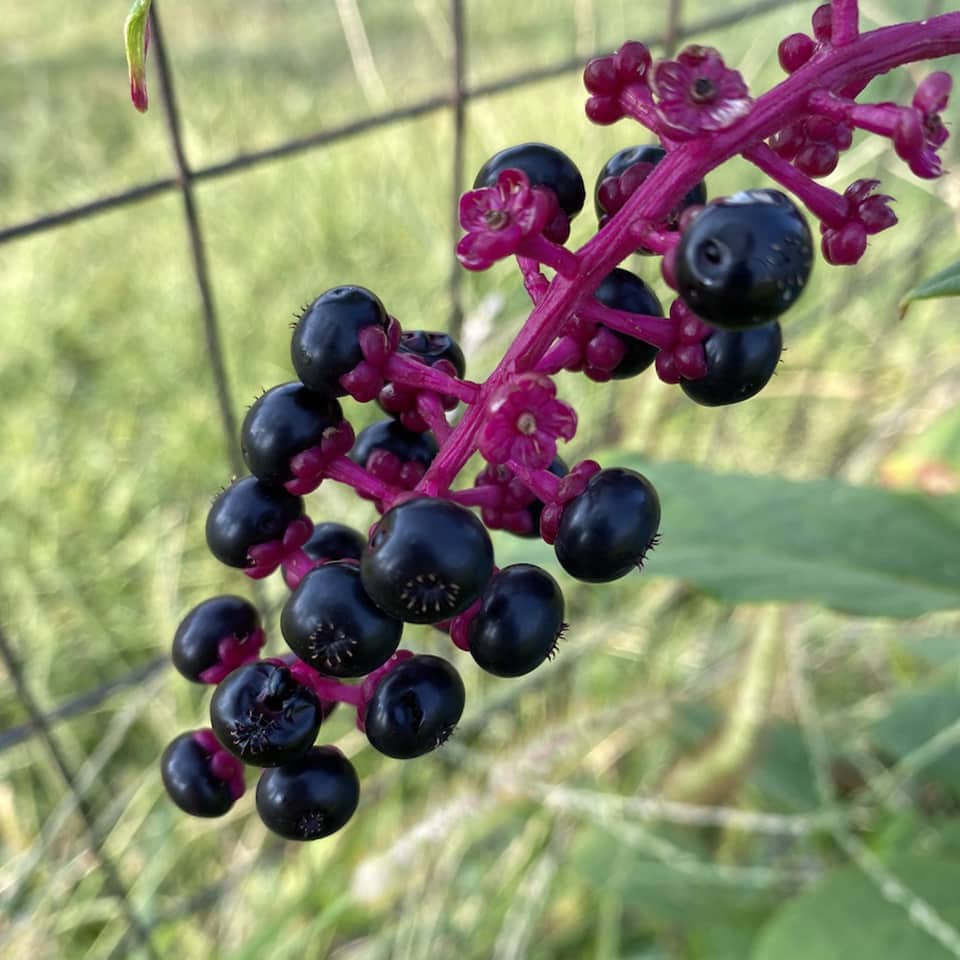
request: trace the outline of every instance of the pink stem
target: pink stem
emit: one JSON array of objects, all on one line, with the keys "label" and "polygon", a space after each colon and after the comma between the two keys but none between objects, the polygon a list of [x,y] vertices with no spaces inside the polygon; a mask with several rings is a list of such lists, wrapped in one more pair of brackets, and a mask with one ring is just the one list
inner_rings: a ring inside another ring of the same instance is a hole
[{"label": "pink stem", "polygon": [[518,255],[517,260],[522,274],[524,285],[533,303],[539,302],[549,287],[549,280],[541,273],[539,261]]},{"label": "pink stem", "polygon": [[472,507],[498,507],[503,497],[503,488],[495,484],[477,486],[449,492],[448,497],[463,506]]},{"label": "pink stem", "polygon": [[593,300],[581,303],[577,308],[577,314],[581,317],[600,323],[612,330],[618,331],[662,349],[672,348],[676,339],[676,324],[668,318],[636,314],[611,308]]},{"label": "pink stem", "polygon": [[345,684],[321,674],[303,661],[295,660],[290,667],[291,673],[297,681],[310,689],[322,700],[346,703],[358,707],[362,705],[364,701],[362,686]]},{"label": "pink stem", "polygon": [[758,143],[743,151],[743,156],[774,180],[796,195],[819,220],[834,228],[841,228],[848,220],[847,204],[844,198],[835,192],[817,183],[790,163],[782,158],[764,143]]},{"label": "pink stem", "polygon": [[555,500],[559,489],[560,479],[546,469],[531,470],[520,463],[511,459],[506,464],[511,471],[544,503],[549,503]]},{"label": "pink stem", "polygon": [[556,276],[544,296],[534,307],[519,334],[482,387],[476,403],[470,406],[421,480],[417,491],[434,496],[446,491],[476,448],[476,436],[486,417],[485,400],[515,374],[533,368],[557,336],[557,332],[614,267],[627,258],[637,246],[631,228],[637,221],[662,222],[684,197],[710,171],[757,142],[769,138],[791,120],[807,111],[807,100],[816,89],[853,89],[873,77],[908,63],[960,53],[960,11],[922,21],[886,27],[863,34],[841,47],[825,50],[756,100],[749,114],[725,130],[681,144],[671,151],[669,162],[658,164],[625,204],[595,236],[576,252],[580,265],[575,278]]},{"label": "pink stem", "polygon": [[417,411],[430,428],[439,444],[443,444],[453,429],[447,421],[442,403],[436,393],[430,392],[420,392],[417,396],[416,403]]},{"label": "pink stem", "polygon": [[554,269],[559,274],[569,280],[577,276],[579,269],[579,262],[576,255],[560,245],[553,243],[538,235],[525,238],[519,249],[521,255],[525,258],[533,259]]},{"label": "pink stem", "polygon": [[398,488],[384,482],[362,467],[347,458],[341,456],[330,461],[325,468],[324,473],[326,477],[348,485],[371,498],[388,504],[403,492]]},{"label": "pink stem", "polygon": [[290,553],[285,556],[281,564],[285,572],[291,576],[298,583],[303,577],[317,566],[317,562],[306,554],[301,547]]},{"label": "pink stem", "polygon": [[636,225],[633,234],[636,239],[644,248],[657,254],[662,255],[676,247],[680,239],[680,231],[660,231],[655,229],[648,224],[642,223]]},{"label": "pink stem", "polygon": [[632,84],[621,91],[619,97],[619,103],[625,114],[634,119],[653,133],[659,136],[660,122],[653,104],[649,90],[641,84]]},{"label": "pink stem", "polygon": [[480,391],[480,385],[473,382],[452,377],[410,356],[406,356],[400,353],[392,353],[382,369],[386,379],[420,390],[428,390],[445,395],[455,396],[466,403],[474,403]]},{"label": "pink stem", "polygon": [[859,35],[859,13],[857,0],[832,0],[832,34],[831,41],[834,47],[839,47],[849,43]]},{"label": "pink stem", "polygon": [[570,364],[578,362],[582,356],[582,351],[578,342],[570,336],[561,336],[543,356],[534,368],[537,372],[552,375],[566,368]]}]

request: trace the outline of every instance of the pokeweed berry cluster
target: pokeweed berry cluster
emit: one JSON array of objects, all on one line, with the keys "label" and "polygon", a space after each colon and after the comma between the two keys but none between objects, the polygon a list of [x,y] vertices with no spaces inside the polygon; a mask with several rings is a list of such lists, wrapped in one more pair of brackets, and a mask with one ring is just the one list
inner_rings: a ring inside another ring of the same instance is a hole
[{"label": "pokeweed berry cluster", "polygon": [[[592,190],[599,231],[576,252],[564,245],[587,194],[579,169],[559,149],[538,142],[511,146],[486,161],[460,205],[459,261],[479,271],[513,255],[534,308],[501,361],[483,383],[467,380],[464,353],[447,333],[403,330],[374,292],[354,284],[329,288],[299,313],[290,344],[296,380],[273,387],[254,402],[242,425],[241,448],[249,473],[217,495],[206,520],[206,540],[215,558],[255,579],[280,571],[291,591],[279,617],[286,652],[264,658],[264,635],[258,610],[240,596],[213,596],[187,613],[173,639],[173,663],[188,680],[214,685],[209,727],[177,736],[160,761],[165,787],[179,807],[198,816],[223,815],[244,791],[244,765],[262,768],[255,803],[265,825],[287,839],[311,840],[341,829],[359,804],[359,781],[351,764],[335,747],[316,745],[324,719],[337,703],[349,706],[374,749],[403,760],[426,754],[447,740],[465,709],[464,684],[450,661],[399,647],[406,624],[433,624],[488,672],[507,678],[526,674],[554,655],[565,627],[562,588],[548,571],[526,562],[497,569],[489,529],[552,543],[561,568],[579,581],[610,582],[639,569],[660,535],[661,505],[651,480],[633,470],[583,460],[568,467],[556,449],[576,433],[577,413],[557,395],[554,374],[578,370],[597,383],[633,377],[649,368],[707,407],[736,403],[758,394],[776,369],[783,343],[779,319],[800,297],[811,273],[815,244],[802,205],[819,221],[823,259],[835,264],[855,263],[864,253],[867,238],[897,222],[876,181],[855,181],[841,195],[813,182],[831,170],[857,128],[887,137],[918,177],[939,176],[949,75],[927,76],[909,105],[857,103],[870,78],[900,64],[960,51],[960,13],[859,35],[857,2],[836,0],[813,13],[812,34],[787,37],[778,48],[788,78],[758,99],[712,47],[692,46],[655,66],[645,45],[634,41],[586,66],[587,115],[600,124],[633,117],[658,140],[621,149],[603,167]],[[307,516],[304,499],[327,479],[349,485],[380,513],[367,534]],[[756,186],[708,202],[703,176],[735,154],[743,156],[784,189]],[[659,257],[662,277],[675,295],[666,311],[644,279],[619,265],[633,253]],[[376,401],[388,417],[355,435],[339,402],[346,396],[363,403]],[[470,484],[453,485],[476,452],[486,463]]]}]

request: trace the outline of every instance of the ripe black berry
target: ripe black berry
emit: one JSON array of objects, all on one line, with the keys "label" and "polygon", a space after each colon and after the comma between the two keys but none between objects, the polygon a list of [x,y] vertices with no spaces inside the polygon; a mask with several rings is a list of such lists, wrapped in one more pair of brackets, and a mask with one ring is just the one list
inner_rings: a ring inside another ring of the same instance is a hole
[{"label": "ripe black berry", "polygon": [[318,746],[311,749],[302,757],[262,773],[256,791],[256,807],[263,823],[272,831],[289,840],[308,841],[328,836],[344,826],[356,810],[359,800],[359,779],[352,765],[336,747]]},{"label": "ripe black berry", "polygon": [[641,564],[647,551],[654,542],[660,522],[660,505],[656,490],[647,478],[635,471],[625,468],[607,468],[593,475],[584,491],[565,506],[554,546],[558,561],[571,576],[587,582],[607,582],[620,578]]},{"label": "ripe black berry", "polygon": [[581,211],[585,198],[585,188],[581,174],[572,160],[555,147],[541,143],[532,142],[509,147],[496,154],[485,163],[475,178],[474,189],[493,186],[501,172],[507,169],[519,169],[526,175],[532,186],[546,187],[553,191],[561,208],[571,220]]},{"label": "ripe black berry", "polygon": [[442,360],[451,364],[456,372],[456,376],[460,378],[464,376],[466,367],[464,355],[458,343],[448,334],[441,332],[418,331],[402,331],[397,351],[416,356],[430,366]]},{"label": "ripe black berry", "polygon": [[332,397],[306,388],[298,381],[275,386],[258,399],[249,410],[243,422],[241,433],[241,449],[244,460],[251,473],[261,479],[281,484],[293,478],[290,463],[291,458],[304,451],[320,444],[326,431],[339,425],[343,418],[340,404]]},{"label": "ripe black berry", "polygon": [[452,617],[466,609],[481,594],[492,573],[493,549],[489,535],[480,520],[467,509],[450,501],[428,498],[416,498],[401,503],[389,510],[375,526],[361,560],[361,572],[364,586],[377,605],[392,616],[413,623],[434,623]]},{"label": "ripe black berry", "polygon": [[774,322],[742,331],[716,330],[705,339],[704,346],[708,373],[698,380],[682,380],[680,385],[685,394],[700,405],[718,406],[736,403],[753,397],[768,383],[777,367],[782,349],[782,336],[780,323]]},{"label": "ripe black berry", "polygon": [[690,309],[709,324],[728,329],[745,329],[767,323],[777,318],[793,304],[805,287],[812,268],[813,250],[811,232],[801,212],[786,195],[776,190],[752,190],[714,201],[698,214],[682,234],[676,255],[677,290]]},{"label": "ripe black berry", "polygon": [[531,672],[553,653],[564,624],[564,599],[558,583],[547,571],[530,564],[516,564],[504,568],[494,575],[483,594],[480,607],[469,625],[469,647],[471,655],[481,668],[493,674],[504,677],[518,676]]},{"label": "ripe black berry", "polygon": [[173,640],[172,659],[174,666],[184,677],[194,682],[203,682],[199,675],[220,661],[219,645],[223,640],[234,638],[241,643],[261,627],[258,611],[250,602],[239,596],[225,595],[208,599],[194,607],[184,618],[178,627]]},{"label": "ripe black berry", "polygon": [[304,505],[302,498],[289,493],[284,489],[248,475],[234,483],[218,495],[209,511],[206,523],[206,538],[208,546],[216,558],[228,566],[242,568],[252,565],[248,553],[250,547],[281,538],[289,525],[303,514]]},{"label": "ripe black berry", "polygon": [[[638,276],[622,268],[615,268],[600,284],[594,294],[595,298],[604,305],[612,308],[642,315],[663,317],[663,309],[652,289]],[[619,380],[635,376],[650,366],[657,354],[657,347],[617,331],[611,331],[623,344],[626,349],[624,356],[611,373],[612,378]]]},{"label": "ripe black berry", "polygon": [[209,754],[195,737],[192,731],[177,736],[164,750],[160,762],[162,782],[168,794],[177,806],[190,815],[201,817],[218,817],[228,812],[235,802],[228,782],[215,776],[211,770]]},{"label": "ripe black berry", "polygon": [[285,640],[297,656],[324,674],[340,678],[363,676],[385,663],[398,647],[403,628],[402,622],[386,614],[375,605],[362,586],[359,567],[352,563],[340,561],[328,563],[308,573],[284,605],[281,617],[281,630]]},{"label": "ripe black berry", "polygon": [[210,703],[211,726],[223,747],[245,762],[257,766],[275,766],[289,762],[314,744],[321,722],[321,709],[317,698],[311,690],[296,681],[285,666],[268,662],[257,662],[238,668],[217,686]]},{"label": "ripe black berry", "polygon": [[367,737],[376,749],[392,758],[407,759],[422,755],[438,747],[449,737],[460,718],[465,704],[465,691],[461,678],[452,665],[442,658],[430,655],[416,655],[397,664],[379,683],[366,708],[364,723]]},{"label": "ripe black berry", "polygon": [[[601,226],[622,207],[632,194],[666,155],[666,151],[659,145],[641,145],[622,149],[612,156],[604,165],[597,178],[594,191],[594,199],[596,215]],[[680,212],[690,206],[705,204],[707,197],[706,184],[702,180],[686,194],[681,202],[668,218],[668,225],[675,228]]]},{"label": "ripe black berry", "polygon": [[[354,560],[358,562],[366,543],[366,537],[356,530],[348,526],[334,522],[325,522],[316,524],[310,537],[301,549],[312,560],[319,563],[342,560]],[[300,578],[292,577],[285,567],[283,572],[284,580],[294,590]]]},{"label": "ripe black berry", "polygon": [[358,337],[363,328],[374,324],[386,330],[388,317],[382,302],[370,291],[360,286],[342,286],[328,290],[310,304],[298,321],[291,342],[291,358],[296,374],[307,388],[335,396],[343,396],[347,392],[339,382],[340,377],[349,372],[364,359]]},{"label": "ripe black berry", "polygon": [[422,472],[432,461],[436,455],[438,448],[436,441],[432,434],[409,431],[394,419],[377,422],[361,430],[350,453],[350,458],[362,466],[368,467],[372,456],[378,451],[392,454],[402,464],[419,464]]}]

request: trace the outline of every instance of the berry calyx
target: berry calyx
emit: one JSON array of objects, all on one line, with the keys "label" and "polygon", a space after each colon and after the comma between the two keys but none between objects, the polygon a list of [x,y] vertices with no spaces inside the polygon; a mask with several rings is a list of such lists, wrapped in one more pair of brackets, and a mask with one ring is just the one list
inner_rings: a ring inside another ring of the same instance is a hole
[{"label": "berry calyx", "polygon": [[362,583],[376,604],[391,616],[412,623],[433,623],[450,618],[463,611],[477,599],[489,580],[493,567],[493,548],[488,533],[478,518],[468,510],[450,501],[420,497],[402,502],[387,511],[373,529],[361,559]]},{"label": "berry calyx", "polygon": [[315,746],[298,759],[262,773],[256,789],[256,807],[261,820],[272,831],[288,840],[309,841],[328,836],[341,829],[351,818],[359,803],[359,779],[353,766],[340,750],[332,746]]},{"label": "berry calyx", "polygon": [[587,483],[584,492],[570,501],[564,508],[554,546],[557,559],[567,573],[579,580],[595,583],[615,580],[641,566],[648,550],[654,545],[660,521],[660,502],[655,488],[645,476],[629,468],[607,468],[595,473]]},{"label": "berry calyx", "polygon": [[745,329],[771,322],[792,306],[805,287],[811,271],[813,259],[812,237],[805,219],[790,199],[779,190],[749,190],[712,202],[701,211],[684,231],[677,249],[675,267],[678,292],[692,312],[712,325],[728,329]]},{"label": "berry calyx", "polygon": [[380,752],[397,759],[409,759],[432,751],[448,739],[460,718],[465,704],[465,690],[459,674],[448,661],[432,655],[416,655],[399,663],[382,678],[365,706],[364,729],[371,744]]},{"label": "berry calyx", "polygon": [[288,668],[280,663],[262,661],[238,668],[217,686],[210,704],[211,725],[218,740],[228,751],[246,763],[258,766],[275,766],[286,763],[303,753],[315,742],[321,722],[322,710],[317,697],[312,691],[295,680]]},{"label": "berry calyx", "polygon": [[479,608],[470,621],[468,631],[470,653],[481,669],[498,676],[515,677],[529,673],[555,652],[558,639],[564,627],[564,598],[559,585],[548,572],[532,564],[514,564],[501,570],[493,576],[481,598]]}]

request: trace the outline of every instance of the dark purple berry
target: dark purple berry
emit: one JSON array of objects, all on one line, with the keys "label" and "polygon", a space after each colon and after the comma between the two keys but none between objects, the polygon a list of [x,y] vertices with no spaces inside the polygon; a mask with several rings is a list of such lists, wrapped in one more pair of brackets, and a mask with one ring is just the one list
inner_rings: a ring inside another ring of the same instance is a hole
[{"label": "dark purple berry", "polygon": [[359,779],[353,766],[337,748],[332,746],[318,746],[311,749],[302,757],[262,773],[256,791],[256,807],[261,820],[272,831],[289,840],[308,841],[325,837],[339,830],[350,820],[359,803]]},{"label": "dark purple berry", "polygon": [[288,762],[303,753],[314,744],[321,722],[321,708],[317,698],[311,690],[296,681],[287,667],[264,661],[243,666],[234,671],[216,687],[210,705],[211,725],[217,738],[226,749],[246,763],[258,766],[277,766]]},{"label": "dark purple berry", "polygon": [[[334,522],[323,522],[315,525],[310,537],[301,549],[309,558],[317,563],[322,563],[341,560],[354,560],[358,562],[367,541],[365,536],[358,531],[348,526]],[[283,574],[288,586],[294,589],[300,579],[293,579],[285,568]]]},{"label": "dark purple berry", "polygon": [[186,679],[199,683],[203,682],[200,674],[221,662],[219,647],[222,641],[232,639],[241,644],[262,626],[258,612],[250,602],[239,596],[225,595],[207,599],[190,610],[178,627],[173,640],[172,660],[175,667]]},{"label": "dark purple berry", "polygon": [[478,598],[489,580],[493,566],[493,548],[489,535],[480,520],[466,508],[447,500],[422,497],[405,501],[390,509],[374,527],[361,560],[361,572],[364,586],[376,604],[392,616],[413,623],[436,623],[461,613]]},{"label": "dark purple berry", "polygon": [[281,539],[288,526],[303,515],[304,504],[302,498],[291,494],[281,487],[247,476],[233,483],[217,496],[208,514],[206,524],[206,539],[209,548],[216,558],[228,566],[243,568],[253,565],[248,553],[252,546]]},{"label": "dark purple berry", "polygon": [[782,336],[780,324],[775,322],[742,331],[716,330],[707,337],[703,344],[707,365],[707,375],[697,380],[681,380],[681,388],[693,401],[706,406],[720,406],[736,403],[753,397],[769,382],[778,364],[782,349]]},{"label": "dark purple berry", "polygon": [[326,431],[338,426],[343,418],[340,404],[332,397],[306,388],[298,381],[275,386],[258,399],[248,411],[241,428],[241,449],[244,460],[251,473],[261,479],[281,484],[293,478],[290,462],[292,458],[308,449],[320,445]]},{"label": "dark purple berry", "polygon": [[676,275],[678,292],[690,310],[710,324],[727,329],[746,329],[767,323],[777,318],[793,304],[802,292],[810,275],[813,259],[812,237],[806,221],[796,205],[782,192],[767,189],[747,191],[714,201],[701,211],[683,233],[676,252]]},{"label": "dark purple berry", "polygon": [[362,466],[368,467],[372,456],[378,451],[391,454],[402,464],[418,464],[422,468],[421,473],[430,465],[438,450],[437,442],[432,434],[409,431],[394,419],[377,422],[361,430],[350,453],[350,458]]},{"label": "dark purple berry", "polygon": [[422,755],[436,748],[448,739],[460,718],[465,704],[465,691],[461,678],[452,665],[442,658],[430,655],[416,655],[399,663],[380,681],[366,707],[364,722],[367,737],[375,748],[388,756],[399,759],[407,759]]},{"label": "dark purple berry", "polygon": [[553,191],[561,208],[571,221],[582,208],[585,198],[585,188],[581,174],[570,158],[553,146],[541,143],[531,142],[507,148],[496,154],[485,163],[475,178],[474,189],[494,186],[500,173],[507,169],[519,169],[526,175],[532,186],[546,187]]},{"label": "dark purple berry", "polygon": [[309,305],[297,322],[291,342],[291,358],[296,373],[305,386],[312,390],[342,397],[347,392],[340,383],[340,377],[349,372],[364,359],[359,340],[359,332],[367,326],[378,326],[386,330],[388,323],[388,316],[382,302],[370,291],[360,286],[342,286],[326,291]]},{"label": "dark purple berry", "polygon": [[160,762],[162,782],[169,796],[180,809],[191,815],[201,817],[217,817],[226,814],[235,802],[228,782],[214,775],[211,769],[211,758],[208,752],[194,736],[194,732],[187,732],[176,737],[164,750]]},{"label": "dark purple berry", "polygon": [[641,565],[648,550],[654,543],[660,520],[660,503],[655,489],[648,479],[636,471],[625,468],[608,468],[600,471],[591,477],[584,492],[565,505],[554,547],[556,555],[562,567],[573,577],[588,582],[607,582],[620,578]]},{"label": "dark purple berry", "polygon": [[[605,306],[641,315],[663,317],[663,309],[652,289],[638,276],[622,268],[615,268],[601,283],[594,293],[595,298]],[[611,373],[612,379],[621,380],[635,376],[652,365],[657,353],[657,347],[617,331],[611,331],[625,347],[624,356]]]},{"label": "dark purple berry", "polygon": [[[641,145],[621,149],[607,161],[597,177],[594,193],[595,212],[601,226],[622,207],[632,194],[666,155],[666,151],[660,145]],[[676,210],[672,211],[668,218],[668,225],[674,228],[680,213],[688,207],[706,204],[707,194],[705,182],[701,181],[686,193]]]},{"label": "dark purple berry", "polygon": [[504,568],[494,575],[483,594],[480,607],[469,624],[469,647],[471,655],[481,668],[497,676],[514,677],[531,672],[555,651],[558,639],[564,626],[564,598],[558,583],[547,571],[530,564],[516,564]]},{"label": "dark purple berry", "polygon": [[427,365],[432,366],[441,360],[451,364],[459,378],[463,378],[466,367],[464,355],[458,343],[448,334],[441,332],[431,332],[419,331],[405,331],[401,333],[398,348],[399,352],[411,354],[424,361]]},{"label": "dark purple berry", "polygon": [[359,566],[352,563],[340,561],[324,564],[306,575],[284,605],[281,617],[281,630],[285,640],[299,658],[326,675],[343,678],[363,676],[385,663],[398,647],[404,624],[380,610],[368,596],[361,583]]}]

